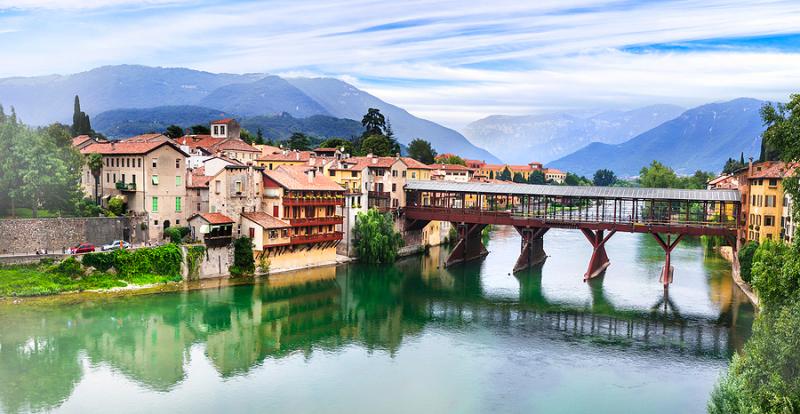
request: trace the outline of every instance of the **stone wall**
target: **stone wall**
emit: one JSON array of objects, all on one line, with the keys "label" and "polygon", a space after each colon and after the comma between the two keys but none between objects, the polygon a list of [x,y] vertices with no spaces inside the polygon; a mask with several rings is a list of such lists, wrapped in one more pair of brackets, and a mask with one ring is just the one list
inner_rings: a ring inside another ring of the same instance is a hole
[{"label": "stone wall", "polygon": [[47,249],[47,251],[60,253],[65,248],[84,242],[92,243],[98,246],[123,238],[136,242],[144,231],[140,227],[136,218],[121,217],[117,218],[93,217],[89,218],[50,218],[28,219],[0,219],[0,254],[28,254],[33,253],[38,249]]},{"label": "stone wall", "polygon": [[206,248],[205,257],[201,260],[199,272],[200,279],[226,276],[230,273],[228,270],[233,261],[233,245],[227,246]]}]

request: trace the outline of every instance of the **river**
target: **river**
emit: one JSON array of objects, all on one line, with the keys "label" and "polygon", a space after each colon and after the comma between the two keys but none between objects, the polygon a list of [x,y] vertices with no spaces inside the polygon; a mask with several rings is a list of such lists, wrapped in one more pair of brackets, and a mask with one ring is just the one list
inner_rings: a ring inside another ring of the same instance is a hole
[{"label": "river", "polygon": [[592,249],[579,231],[550,231],[545,237],[546,263],[516,275],[510,273],[519,252],[519,238],[511,227],[492,230],[487,246],[490,253],[484,260],[442,269],[447,249],[434,247],[428,255],[404,258],[393,266],[344,265],[280,275],[252,284],[163,294],[116,297],[95,296],[75,304],[49,301],[0,306],[0,410],[11,413],[50,410],[70,413],[107,412],[438,413],[585,413],[703,413],[711,389],[732,355],[750,335],[753,309],[732,281],[727,262],[704,249],[698,239],[684,240],[673,253],[674,281],[666,298],[658,279],[664,253],[649,235],[616,233],[606,246],[611,265],[604,277],[585,283],[581,281]]}]

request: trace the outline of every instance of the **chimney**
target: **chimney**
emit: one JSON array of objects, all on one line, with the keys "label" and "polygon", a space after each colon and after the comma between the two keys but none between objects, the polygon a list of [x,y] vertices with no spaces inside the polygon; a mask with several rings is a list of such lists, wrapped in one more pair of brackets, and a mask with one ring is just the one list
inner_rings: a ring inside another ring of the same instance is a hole
[{"label": "chimney", "polygon": [[752,176],[753,174],[753,157],[749,157],[748,174],[748,178]]},{"label": "chimney", "polygon": [[111,147],[112,151],[115,150],[116,141],[112,140],[111,143]]},{"label": "chimney", "polygon": [[398,153],[400,152],[396,153],[395,158],[398,159],[400,158],[400,153]]},{"label": "chimney", "polygon": [[377,164],[378,159],[374,157],[370,160],[372,160],[372,164]]},{"label": "chimney", "polygon": [[310,169],[307,171],[308,183],[313,183],[315,176],[316,169]]},{"label": "chimney", "polygon": [[373,154],[371,152],[367,154],[367,158],[373,158]]}]

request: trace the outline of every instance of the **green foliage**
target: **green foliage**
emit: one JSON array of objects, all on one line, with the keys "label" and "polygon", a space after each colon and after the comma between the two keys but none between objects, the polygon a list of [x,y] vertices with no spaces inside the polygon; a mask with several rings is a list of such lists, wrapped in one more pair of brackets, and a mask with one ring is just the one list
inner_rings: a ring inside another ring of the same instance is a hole
[{"label": "green foliage", "polygon": [[183,136],[184,132],[182,128],[177,125],[173,124],[168,126],[165,130],[164,134],[168,137],[173,139],[177,139]]},{"label": "green foliage", "polygon": [[512,177],[510,169],[506,166],[497,176],[496,178],[499,180],[505,181],[509,181],[513,178]]},{"label": "green foliage", "polygon": [[355,149],[352,142],[348,140],[340,138],[330,138],[320,143],[319,148],[335,148],[340,150],[344,149],[343,151],[344,153],[354,155],[355,153]]},{"label": "green foliage", "polygon": [[362,155],[372,154],[376,156],[392,156],[399,152],[399,144],[384,135],[377,134],[379,135],[371,135],[361,140],[359,151]]},{"label": "green foliage", "polygon": [[618,180],[615,174],[612,170],[606,169],[600,169],[595,172],[593,179],[593,185],[598,186],[611,186]]},{"label": "green foliage", "polygon": [[725,163],[722,172],[724,174],[731,174],[736,171],[746,166],[743,153],[740,153],[740,160],[734,160],[733,158],[729,158]]},{"label": "green foliage", "polygon": [[52,267],[51,271],[60,275],[65,276],[72,278],[79,277],[82,273],[82,266],[80,262],[73,257],[68,257]]},{"label": "green foliage", "polygon": [[450,154],[442,154],[435,158],[435,162],[443,164],[460,165],[466,166],[466,161],[458,155]]},{"label": "green foliage", "polygon": [[258,263],[258,270],[263,274],[268,274],[270,270],[270,267],[271,263],[266,254],[261,254],[263,255],[259,256]]},{"label": "green foliage", "polygon": [[88,198],[81,198],[76,202],[75,209],[75,215],[82,217],[96,217],[102,214],[102,208],[98,205],[92,199]]},{"label": "green foliage", "polygon": [[120,216],[124,215],[126,210],[126,206],[124,200],[120,197],[116,196],[111,198],[108,202],[108,210],[116,216]]},{"label": "green foliage", "polygon": [[753,257],[752,268],[752,285],[759,297],[763,308],[767,309],[778,307],[797,298],[800,291],[800,241],[791,246],[784,243],[768,240],[758,246]]},{"label": "green foliage", "polygon": [[408,156],[425,164],[430,164],[434,163],[437,154],[430,142],[418,138],[411,141],[408,146]]},{"label": "green foliage", "polygon": [[363,117],[361,123],[365,130],[365,131],[362,137],[367,137],[373,135],[384,135],[386,127],[386,120],[383,114],[381,114],[379,109],[375,108],[368,108],[368,112]]},{"label": "green foliage", "polygon": [[708,412],[713,414],[762,413],[778,414],[789,413],[796,413],[800,407],[800,341],[800,302],[794,301],[781,307],[771,310],[767,309],[758,316],[754,324],[752,336],[745,345],[742,354],[734,356],[728,371],[713,392],[708,407]]},{"label": "green foliage", "polygon": [[93,267],[101,272],[105,272],[114,267],[114,255],[111,253],[97,252],[99,253],[88,253],[82,256],[82,261],[83,265],[87,267]]},{"label": "green foliage", "polygon": [[199,245],[192,246],[188,246],[187,249],[186,258],[188,273],[188,280],[195,280],[199,279],[199,273],[200,265],[201,261],[205,254],[205,246]]},{"label": "green foliage", "polygon": [[653,161],[649,167],[643,167],[640,172],[639,180],[642,187],[653,188],[674,188],[697,189],[705,189],[708,181],[714,178],[714,174],[709,172],[697,171],[691,176],[685,177],[678,177],[676,173],[670,168],[657,161]]},{"label": "green foliage", "polygon": [[287,142],[289,149],[294,150],[305,151],[311,149],[311,143],[310,138],[306,135],[299,132],[295,132],[288,138]]},{"label": "green foliage", "polygon": [[[543,172],[539,170],[534,170],[529,174],[527,182],[530,184],[536,184],[541,185],[546,184],[546,180],[544,172]],[[492,178],[491,175],[490,173],[490,178]]]},{"label": "green foliage", "polygon": [[357,216],[354,231],[355,238],[354,244],[360,260],[367,263],[392,263],[396,259],[398,251],[403,243],[402,236],[394,229],[392,217],[388,214],[381,213],[375,209],[370,209],[367,213],[359,212]]},{"label": "green foliage", "polygon": [[198,124],[190,127],[191,134],[194,135],[208,135],[210,134],[210,130],[208,126],[200,124]]},{"label": "green foliage", "polygon": [[255,271],[255,265],[252,247],[252,242],[250,238],[246,237],[240,237],[234,241],[234,260],[233,264],[229,269],[230,274],[235,277],[252,275]]},{"label": "green foliage", "polygon": [[114,264],[114,268],[123,276],[129,277],[144,274],[151,274],[171,277],[180,278],[182,259],[182,255],[179,247],[174,244],[167,244],[167,245],[150,248],[143,248],[132,250],[116,250],[112,252]]},{"label": "green foliage", "polygon": [[513,182],[518,183],[525,183],[527,182],[525,178],[523,176],[521,172],[515,172],[513,178]]},{"label": "green foliage", "polygon": [[191,231],[188,227],[177,226],[173,226],[168,228],[164,230],[164,236],[169,237],[171,242],[176,244],[180,244],[183,240]]},{"label": "green foliage", "polygon": [[85,112],[81,111],[80,102],[77,94],[74,99],[74,103],[73,122],[70,130],[73,137],[80,135],[93,135],[94,133],[91,127],[89,116]]},{"label": "green foliage", "polygon": [[749,241],[741,247],[738,253],[738,257],[740,265],[740,274],[742,279],[749,284],[752,283],[752,266],[755,253],[759,246],[758,242],[753,241]]}]

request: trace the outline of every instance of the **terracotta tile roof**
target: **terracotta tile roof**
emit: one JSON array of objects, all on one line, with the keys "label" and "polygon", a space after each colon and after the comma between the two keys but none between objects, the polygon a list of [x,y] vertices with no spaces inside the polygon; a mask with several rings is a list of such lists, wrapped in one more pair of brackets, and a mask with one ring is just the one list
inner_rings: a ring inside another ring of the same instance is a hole
[{"label": "terracotta tile roof", "polygon": [[283,150],[280,148],[275,146],[263,145],[253,145],[253,146],[261,151],[262,155],[268,155],[278,153],[279,153]]},{"label": "terracotta tile roof", "polygon": [[98,153],[104,155],[123,155],[146,154],[162,146],[167,145],[171,147],[183,155],[188,156],[170,141],[152,142],[123,141],[112,143],[95,143],[80,150],[81,154]]},{"label": "terracotta tile roof", "polygon": [[262,151],[239,139],[231,138],[215,138],[210,135],[187,135],[176,140],[178,144],[187,146],[193,150],[200,148],[205,150],[213,154],[225,150],[232,151],[259,152]]},{"label": "terracotta tile roof", "polygon": [[72,140],[72,145],[75,146],[81,145],[87,141],[93,139],[88,135],[81,135],[74,137]]},{"label": "terracotta tile roof", "polygon": [[335,152],[339,149],[335,148],[327,148],[319,147],[321,148],[316,148],[312,151],[317,152]]},{"label": "terracotta tile roof", "polygon": [[352,157],[348,159],[359,163],[360,166],[363,161],[365,166],[377,168],[389,168],[393,165],[396,160],[396,157],[375,157],[360,156],[358,157]]},{"label": "terracotta tile roof", "polygon": [[170,140],[169,138],[162,134],[158,133],[153,133],[151,134],[143,134],[123,139],[119,142],[164,142]]},{"label": "terracotta tile roof", "polygon": [[258,158],[257,161],[295,161],[304,162],[308,161],[311,157],[311,151],[283,151],[278,153],[264,155],[262,151],[262,156]]},{"label": "terracotta tile roof", "polygon": [[187,188],[209,188],[209,183],[213,178],[212,176],[200,175],[195,175],[193,174],[191,178],[191,183],[186,185]]},{"label": "terracotta tile roof", "polygon": [[242,213],[241,216],[255,223],[265,229],[284,228],[288,228],[292,226],[287,222],[274,217],[271,215],[264,212],[249,212],[247,213]]},{"label": "terracotta tile roof", "polygon": [[234,119],[232,118],[225,118],[219,120],[213,121],[209,124],[228,124],[234,121]]},{"label": "terracotta tile roof", "polygon": [[239,139],[229,138],[230,139],[225,139],[218,143],[212,146],[211,150],[218,151],[228,150],[231,151],[235,151],[254,152],[261,153],[261,151],[254,147]]},{"label": "terracotta tile roof", "polygon": [[513,172],[527,171],[531,171],[533,170],[530,165],[508,165],[509,170]]},{"label": "terracotta tile roof", "polygon": [[709,181],[707,184],[712,186],[717,184],[723,182],[730,180],[733,178],[731,175],[721,175]]},{"label": "terracotta tile roof", "polygon": [[546,174],[566,174],[562,171],[554,168],[546,168],[542,171]]},{"label": "terracotta tile roof", "polygon": [[283,165],[274,170],[262,172],[268,177],[276,182],[280,185],[288,190],[307,190],[330,191],[344,191],[343,187],[329,178],[317,172],[313,180],[309,181],[307,171],[315,169],[313,167],[303,166],[291,166]]},{"label": "terracotta tile roof", "polygon": [[208,222],[213,225],[225,224],[229,224],[234,223],[234,220],[220,213],[205,213],[201,214],[195,214],[192,218],[199,216],[206,220]]},{"label": "terracotta tile roof", "polygon": [[482,169],[491,170],[495,171],[498,170],[502,170],[507,166],[503,164],[484,164],[481,168]]},{"label": "terracotta tile roof", "polygon": [[417,169],[428,169],[428,170],[432,169],[432,167],[412,158],[408,157],[401,157],[401,160],[405,163],[408,168]]},{"label": "terracotta tile roof", "polygon": [[[764,162],[764,163],[753,164],[753,174],[749,177],[750,179],[767,178],[782,178],[790,176],[794,173],[794,171],[800,164],[795,163],[789,164],[782,162]],[[761,167],[760,171],[757,170]]]}]

